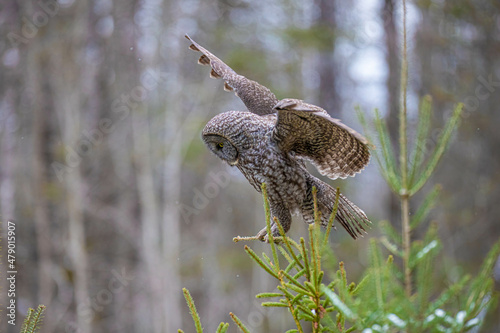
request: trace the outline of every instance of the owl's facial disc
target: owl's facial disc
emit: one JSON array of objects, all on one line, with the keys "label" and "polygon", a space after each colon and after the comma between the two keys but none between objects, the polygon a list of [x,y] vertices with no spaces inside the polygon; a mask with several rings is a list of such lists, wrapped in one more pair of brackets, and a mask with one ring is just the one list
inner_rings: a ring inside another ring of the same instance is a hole
[{"label": "owl's facial disc", "polygon": [[203,135],[203,139],[205,143],[212,152],[220,158],[225,161],[229,164],[233,166],[237,164],[239,155],[238,151],[234,145],[230,141],[223,137],[218,135],[212,134]]}]

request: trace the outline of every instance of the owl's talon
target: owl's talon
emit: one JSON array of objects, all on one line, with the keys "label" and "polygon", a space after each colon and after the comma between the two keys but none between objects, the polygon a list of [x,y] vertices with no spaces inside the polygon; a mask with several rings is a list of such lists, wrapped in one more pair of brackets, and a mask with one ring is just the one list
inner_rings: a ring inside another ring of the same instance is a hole
[{"label": "owl's talon", "polygon": [[268,242],[267,235],[267,228],[263,228],[263,229],[259,231],[255,237],[261,241],[264,242]]},{"label": "owl's talon", "polygon": [[[255,237],[259,239],[261,241],[266,243],[270,243],[269,241],[269,237],[267,231],[267,227],[259,231]],[[276,243],[280,243],[281,241],[275,239],[276,237],[280,237],[281,236],[278,228],[274,223],[271,227],[271,231],[273,235],[274,242]]]}]

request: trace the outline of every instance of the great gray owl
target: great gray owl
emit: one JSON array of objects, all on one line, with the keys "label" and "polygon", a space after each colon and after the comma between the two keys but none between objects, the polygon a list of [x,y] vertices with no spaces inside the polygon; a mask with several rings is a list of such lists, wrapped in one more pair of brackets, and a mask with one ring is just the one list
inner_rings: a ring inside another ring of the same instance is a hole
[{"label": "great gray owl", "polygon": [[[279,101],[269,89],[237,73],[226,64],[186,35],[191,42],[190,49],[202,53],[198,63],[211,66],[211,78],[223,78],[225,90],[234,91],[247,107],[249,111],[230,111],[219,114],[207,123],[202,132],[202,139],[211,151],[222,160],[239,169],[255,189],[260,192],[262,183],[266,183],[272,216],[277,218],[287,233],[292,221],[291,215],[296,212],[300,213],[306,223],[314,223],[312,188],[317,187],[317,199],[320,212],[322,225],[326,226],[334,206],[336,191],[329,185],[310,174],[305,167],[305,161],[311,162],[321,174],[332,179],[353,176],[364,168],[370,157],[367,140],[362,136],[336,119],[331,118],[323,108],[295,99],[284,99]],[[340,195],[338,212],[334,220],[340,223],[353,238],[357,238],[365,230],[363,225],[371,223],[363,211],[347,199],[344,195]],[[266,227],[256,235],[263,241],[268,241]],[[273,222],[272,228],[273,236],[279,236],[279,230]]]}]

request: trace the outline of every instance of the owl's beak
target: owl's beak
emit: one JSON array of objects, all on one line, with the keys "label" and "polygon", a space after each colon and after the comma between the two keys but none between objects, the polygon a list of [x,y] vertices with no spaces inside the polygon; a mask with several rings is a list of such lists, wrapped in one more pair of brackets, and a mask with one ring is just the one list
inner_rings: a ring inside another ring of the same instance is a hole
[{"label": "owl's beak", "polygon": [[230,162],[228,160],[228,164],[232,166],[236,166],[238,163],[239,159],[234,160],[236,161]]}]

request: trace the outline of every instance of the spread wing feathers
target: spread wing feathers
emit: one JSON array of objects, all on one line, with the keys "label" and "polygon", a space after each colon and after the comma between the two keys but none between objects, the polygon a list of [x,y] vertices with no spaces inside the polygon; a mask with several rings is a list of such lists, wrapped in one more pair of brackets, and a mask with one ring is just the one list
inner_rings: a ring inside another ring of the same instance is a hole
[{"label": "spread wing feathers", "polygon": [[210,65],[212,69],[210,75],[213,78],[222,78],[224,81],[224,90],[229,91],[234,90],[235,94],[242,100],[250,112],[260,115],[270,114],[276,112],[272,109],[278,101],[275,95],[267,88],[254,81],[250,80],[243,76],[238,74],[221,60],[193,40],[187,35],[184,36],[193,43],[188,47],[195,51],[201,52],[202,56],[199,58],[198,63],[204,65]]},{"label": "spread wing feathers", "polygon": [[312,162],[321,174],[332,179],[343,178],[354,175],[362,170],[369,160],[370,156],[367,140],[361,135],[342,123],[337,119],[331,118],[324,109],[303,102],[295,99],[283,99],[275,107],[278,117],[273,133],[273,139],[281,150],[285,152],[293,152],[296,156],[305,158]]}]

